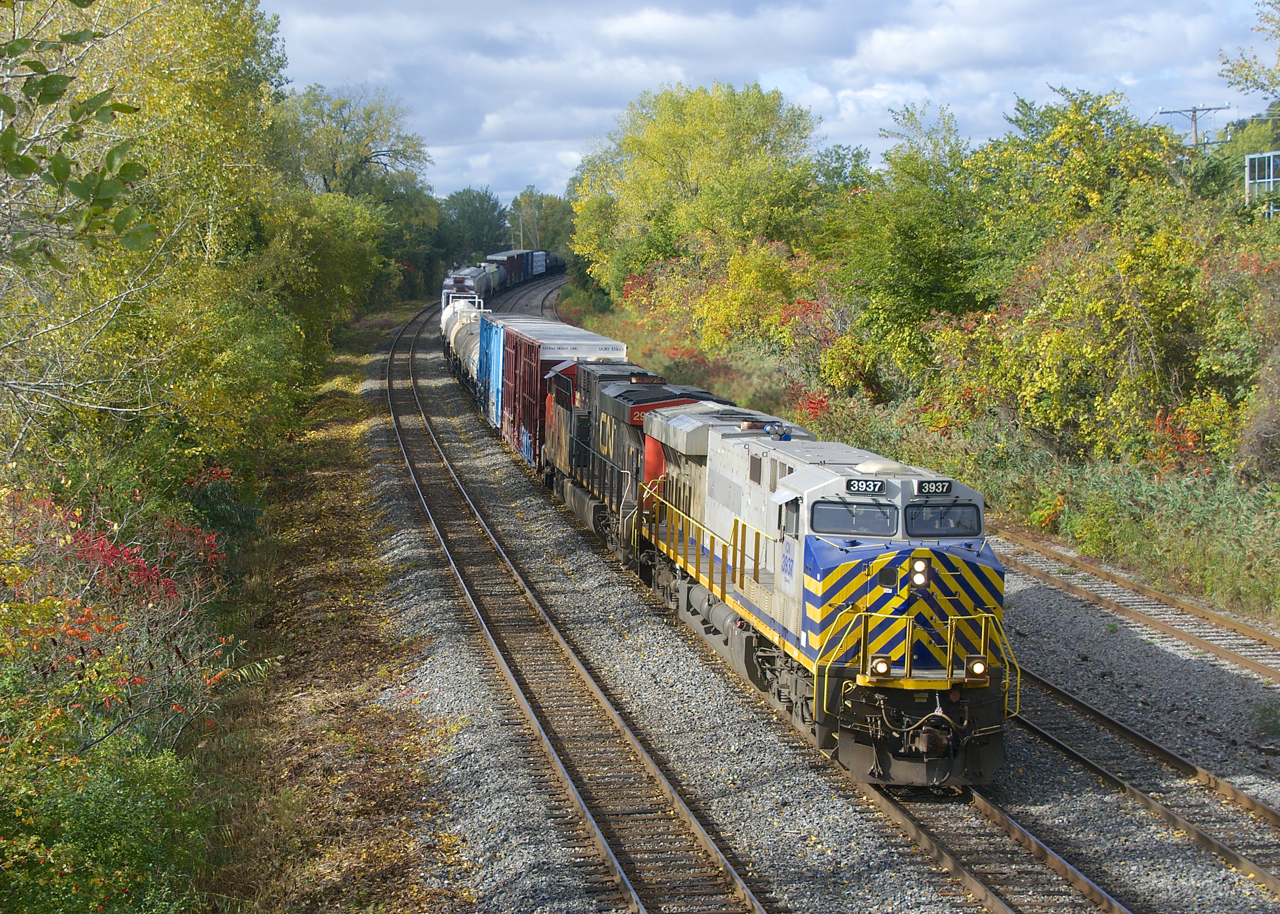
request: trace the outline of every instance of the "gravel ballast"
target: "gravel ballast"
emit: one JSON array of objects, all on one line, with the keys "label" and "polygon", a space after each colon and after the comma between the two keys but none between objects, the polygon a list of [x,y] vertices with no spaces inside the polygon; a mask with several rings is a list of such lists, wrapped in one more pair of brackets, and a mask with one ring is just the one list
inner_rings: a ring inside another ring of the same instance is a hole
[{"label": "gravel ballast", "polygon": [[[835,789],[819,754],[786,735],[763,702],[611,559],[518,463],[471,409],[462,409],[435,425],[500,537],[506,540],[570,640],[602,679],[621,711],[647,733],[652,750],[744,865],[793,911],[845,910],[934,912],[973,909],[950,880],[915,850],[901,847],[890,827],[851,790]],[[436,772],[450,798],[449,831],[466,839],[465,855],[475,867],[438,878],[470,880],[482,911],[594,910],[594,903],[555,828],[555,806],[524,761],[525,738],[514,739],[509,699],[494,683],[491,662],[479,645],[438,551],[407,494],[401,457],[387,422],[371,432],[388,532],[386,558],[404,570],[388,593],[407,630],[431,640],[409,685],[425,718],[456,727],[448,765]],[[1280,805],[1274,759],[1252,731],[1251,710],[1280,700],[1276,686],[1207,657],[1154,644],[1140,627],[1033,580],[1009,574],[1006,625],[1020,662],[1274,805]],[[1275,900],[1055,753],[1011,729],[1010,758],[991,792],[1027,825],[1096,868],[1139,910],[1278,911]],[[442,378],[424,383],[424,396],[450,402],[454,381]],[[424,365],[439,367],[434,351]]]},{"label": "gravel ballast", "polygon": [[1215,774],[1226,778],[1274,808],[1280,808],[1280,751],[1275,742],[1255,733],[1256,709],[1280,706],[1280,688],[1253,674],[1180,643],[1157,642],[1148,629],[1022,574],[1007,574],[1005,627],[1020,663]]}]

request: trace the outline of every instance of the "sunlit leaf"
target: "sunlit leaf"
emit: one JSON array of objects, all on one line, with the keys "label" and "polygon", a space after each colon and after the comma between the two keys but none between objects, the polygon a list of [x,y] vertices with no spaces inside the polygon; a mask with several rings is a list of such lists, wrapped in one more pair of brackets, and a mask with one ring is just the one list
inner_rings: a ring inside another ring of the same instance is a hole
[{"label": "sunlit leaf", "polygon": [[36,73],[43,75],[47,75],[49,72],[48,68],[39,60],[24,60],[21,64]]},{"label": "sunlit leaf", "polygon": [[93,198],[93,190],[87,186],[82,182],[74,180],[70,180],[66,182],[67,189],[77,197],[87,202],[91,202]]},{"label": "sunlit leaf", "polygon": [[70,178],[70,161],[65,154],[58,152],[50,159],[49,166],[49,171],[58,183],[64,183]]},{"label": "sunlit leaf", "polygon": [[110,200],[119,195],[124,189],[124,182],[115,179],[102,182],[94,192],[94,201],[101,201]]},{"label": "sunlit leaf", "polygon": [[70,113],[73,120],[79,120],[95,112],[110,100],[113,94],[112,90],[108,89],[98,93],[71,108]]},{"label": "sunlit leaf", "polygon": [[115,146],[108,151],[105,157],[105,166],[107,173],[114,174],[118,171],[125,162],[128,151],[129,144],[126,143]]},{"label": "sunlit leaf", "polygon": [[50,104],[63,96],[74,77],[61,74],[52,74],[42,78],[40,91],[37,98],[37,104]]},{"label": "sunlit leaf", "polygon": [[0,110],[10,117],[16,116],[16,105],[12,98],[6,94],[0,93]]},{"label": "sunlit leaf", "polygon": [[147,222],[143,222],[129,231],[120,236],[120,244],[127,250],[134,252],[145,250],[154,242],[158,234],[154,226]]},{"label": "sunlit leaf", "polygon": [[144,178],[147,174],[147,169],[141,163],[135,162],[126,162],[121,167],[117,175],[119,179],[128,183],[133,183]]}]

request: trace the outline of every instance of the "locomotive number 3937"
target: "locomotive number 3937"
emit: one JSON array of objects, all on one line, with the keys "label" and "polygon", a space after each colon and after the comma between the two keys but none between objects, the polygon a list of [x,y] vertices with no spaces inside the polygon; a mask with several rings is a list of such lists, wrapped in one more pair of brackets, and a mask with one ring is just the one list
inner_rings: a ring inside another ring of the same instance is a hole
[{"label": "locomotive number 3937", "polygon": [[858,479],[852,478],[846,480],[846,492],[854,494],[883,494],[886,488],[884,480],[874,479]]}]

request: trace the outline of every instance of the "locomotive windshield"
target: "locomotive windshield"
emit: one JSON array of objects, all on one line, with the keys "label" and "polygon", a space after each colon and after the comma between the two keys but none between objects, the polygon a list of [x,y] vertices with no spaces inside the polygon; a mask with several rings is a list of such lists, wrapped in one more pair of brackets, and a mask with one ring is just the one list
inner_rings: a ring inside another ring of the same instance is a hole
[{"label": "locomotive windshield", "polygon": [[822,534],[878,536],[892,536],[897,529],[898,511],[897,506],[828,500],[819,500],[813,504],[810,523],[812,532]]},{"label": "locomotive windshield", "polygon": [[941,506],[921,505],[910,505],[905,510],[907,536],[913,538],[926,538],[976,536],[981,535],[981,519],[978,507],[972,504],[958,504]]}]

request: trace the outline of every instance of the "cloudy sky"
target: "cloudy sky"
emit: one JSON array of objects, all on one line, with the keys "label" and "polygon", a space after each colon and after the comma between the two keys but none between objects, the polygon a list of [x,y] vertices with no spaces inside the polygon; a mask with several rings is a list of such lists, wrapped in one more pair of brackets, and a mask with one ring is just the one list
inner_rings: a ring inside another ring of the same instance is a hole
[{"label": "cloudy sky", "polygon": [[1262,110],[1262,101],[1235,93],[1219,76],[1218,51],[1253,45],[1270,62],[1275,50],[1250,30],[1257,20],[1251,0],[898,0],[894,2],[667,0],[619,4],[586,0],[492,0],[476,5],[440,0],[259,0],[264,12],[278,15],[294,87],[366,84],[386,88],[412,110],[408,125],[425,139],[434,162],[425,175],[439,196],[467,186],[488,187],[506,201],[528,185],[559,194],[591,138],[612,130],[617,113],[642,91],[680,82],[689,85],[758,82],[821,116],[824,142],[866,146],[876,155],[888,145],[879,132],[891,123],[888,109],[928,102],[950,106],[964,132],[978,141],[1006,131],[1002,118],[1018,95],[1041,102],[1053,98],[1049,85],[1126,93],[1135,114],[1189,130],[1186,118],[1157,115],[1157,110],[1233,104],[1233,110],[1203,116],[1208,125]]}]

